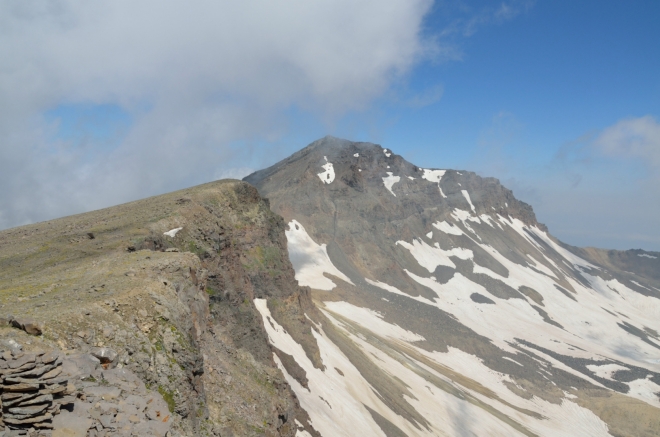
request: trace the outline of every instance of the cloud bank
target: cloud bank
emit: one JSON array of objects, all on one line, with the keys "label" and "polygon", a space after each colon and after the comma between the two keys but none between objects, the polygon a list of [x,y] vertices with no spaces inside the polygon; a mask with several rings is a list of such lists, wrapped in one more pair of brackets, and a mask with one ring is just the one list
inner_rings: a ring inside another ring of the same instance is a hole
[{"label": "cloud bank", "polygon": [[628,118],[619,121],[615,124],[603,130],[593,142],[593,147],[600,153],[613,158],[638,159],[651,168],[654,178],[660,178],[660,124],[651,115],[638,118]]},{"label": "cloud bank", "polygon": [[[78,0],[34,1],[8,1],[0,3],[0,187],[0,229],[104,206],[209,180],[215,175],[242,173],[228,166],[238,153],[235,142],[280,138],[286,128],[286,114],[292,107],[326,120],[366,108],[435,49],[422,35],[422,22],[432,5],[432,0],[351,0],[219,1],[178,2],[142,1],[89,2]],[[129,125],[100,139],[95,136],[72,137],[64,130],[67,120],[57,115],[98,105],[110,105],[130,120]]]}]

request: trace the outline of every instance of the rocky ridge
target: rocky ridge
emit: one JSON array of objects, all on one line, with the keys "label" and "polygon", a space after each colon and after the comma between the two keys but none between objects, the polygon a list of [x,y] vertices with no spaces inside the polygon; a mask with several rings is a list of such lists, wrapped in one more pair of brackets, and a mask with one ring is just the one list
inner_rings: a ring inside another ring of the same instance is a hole
[{"label": "rocky ridge", "polygon": [[[308,289],[297,287],[286,253],[285,226],[252,186],[238,181],[221,181],[107,209],[0,232],[0,313],[7,323],[14,313],[41,326],[42,334],[37,336],[9,324],[0,327],[0,338],[23,345],[27,353],[56,349],[89,356],[104,348],[114,350],[113,369],[96,369],[90,377],[107,382],[113,372],[124,371],[135,375],[149,393],[158,393],[168,406],[169,435],[292,436],[301,430],[316,435],[293,393],[274,362],[260,316],[253,304],[255,298],[278,300],[283,316],[304,327],[303,307],[312,308]],[[88,432],[122,435],[121,427],[97,429],[98,419],[93,419]],[[127,390],[126,395],[142,395]]]}]

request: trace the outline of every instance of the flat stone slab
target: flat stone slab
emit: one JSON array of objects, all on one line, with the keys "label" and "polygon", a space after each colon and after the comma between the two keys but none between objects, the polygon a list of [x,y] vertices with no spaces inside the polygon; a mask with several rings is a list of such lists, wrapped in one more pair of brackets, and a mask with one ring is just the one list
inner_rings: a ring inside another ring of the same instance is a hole
[{"label": "flat stone slab", "polygon": [[94,386],[90,387],[86,387],[84,390],[85,395],[90,396],[98,397],[104,400],[108,400],[117,399],[121,394],[121,389],[115,387]]},{"label": "flat stone slab", "polygon": [[18,383],[16,384],[10,384],[4,385],[4,391],[14,392],[37,391],[39,388],[39,384],[29,383]]},{"label": "flat stone slab", "polygon": [[63,411],[53,419],[53,430],[52,437],[87,437],[87,431],[93,426],[93,421],[88,417],[75,414]]},{"label": "flat stone slab", "polygon": [[48,408],[49,404],[42,404],[40,405],[23,406],[15,407],[10,407],[8,410],[10,413],[20,415],[35,415],[40,413]]},{"label": "flat stone slab", "polygon": [[16,419],[8,417],[4,417],[4,421],[9,424],[19,425],[26,424],[33,424],[46,421],[51,419],[54,417],[49,413],[40,416],[27,418],[23,419]]}]

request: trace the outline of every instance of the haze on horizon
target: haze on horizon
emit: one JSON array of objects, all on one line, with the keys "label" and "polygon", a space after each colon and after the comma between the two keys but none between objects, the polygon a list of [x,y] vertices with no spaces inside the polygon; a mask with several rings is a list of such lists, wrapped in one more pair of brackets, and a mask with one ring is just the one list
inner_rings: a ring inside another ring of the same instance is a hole
[{"label": "haze on horizon", "polygon": [[622,249],[637,248],[660,251],[660,55],[658,51],[660,4],[656,1],[622,2],[611,0],[587,2],[515,0],[499,2],[450,0],[281,1],[276,3],[203,1],[192,4],[149,1],[85,2],[81,0],[33,1],[7,0],[0,8],[0,229],[96,209],[225,177],[240,177],[278,161],[326,134],[381,144],[415,164],[426,167],[464,169],[499,178],[520,199],[532,205],[538,218],[562,241],[575,245]]}]

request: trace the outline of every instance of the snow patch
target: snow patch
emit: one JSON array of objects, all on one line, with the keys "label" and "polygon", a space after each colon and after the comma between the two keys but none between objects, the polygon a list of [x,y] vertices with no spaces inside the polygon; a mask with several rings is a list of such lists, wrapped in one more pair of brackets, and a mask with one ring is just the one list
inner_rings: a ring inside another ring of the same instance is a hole
[{"label": "snow patch", "polygon": [[333,167],[333,163],[328,162],[326,155],[324,158],[326,162],[322,167],[325,171],[317,174],[322,181],[322,182],[326,184],[330,184],[334,181],[335,177],[335,172]]},{"label": "snow patch", "polygon": [[649,288],[643,285],[636,281],[632,280],[631,281],[632,283],[642,288],[644,288],[648,290],[650,290]]},{"label": "snow patch", "polygon": [[522,367],[524,367],[523,365],[516,361],[508,357],[504,356],[505,357],[501,357],[504,359],[514,363]]},{"label": "snow patch", "polygon": [[427,238],[432,239],[433,233],[433,231],[431,231],[427,233],[426,236]]},{"label": "snow patch", "polygon": [[294,219],[289,224],[289,230],[285,231],[288,244],[289,257],[296,273],[295,278],[301,286],[308,286],[315,289],[322,290],[331,290],[336,287],[335,283],[323,275],[326,273],[339,278],[352,285],[354,285],[351,280],[334,266],[327,253],[326,244],[318,245],[308,234],[302,225]]},{"label": "snow patch", "polygon": [[646,379],[638,379],[628,383],[630,389],[627,395],[636,398],[654,406],[660,408],[660,399],[657,394],[660,393],[660,385],[650,380],[651,375],[648,375]]},{"label": "snow patch", "polygon": [[446,170],[440,170],[422,169],[423,173],[422,178],[427,180],[431,182],[436,182],[438,186],[440,192],[443,198],[448,197],[445,195],[440,187],[440,182],[442,178],[446,172]]},{"label": "snow patch", "polygon": [[166,232],[164,232],[164,235],[174,238],[178,232],[182,230],[183,228],[184,227],[179,227]]},{"label": "snow patch", "polygon": [[459,248],[455,248],[448,250],[441,249],[437,243],[435,247],[430,246],[425,242],[420,239],[413,239],[412,244],[401,240],[396,242],[396,244],[408,249],[419,265],[425,268],[432,274],[439,265],[456,268],[456,265],[450,260],[449,256],[455,256],[463,260],[472,259],[474,255],[472,251],[468,249]]},{"label": "snow patch", "polygon": [[391,412],[373,392],[371,387],[349,360],[325,335],[321,327],[317,325],[319,332],[311,330],[318,345],[321,359],[326,369],[338,368],[342,370],[344,377],[333,371],[325,371],[315,368],[303,349],[271,315],[266,299],[255,299],[254,304],[262,317],[269,341],[275,347],[293,357],[298,364],[305,370],[309,389],[304,388],[297,380],[290,376],[275,353],[272,357],[299,399],[302,408],[308,412],[311,424],[322,436],[351,436],[355,435],[374,436],[384,436],[364,405],[368,406],[391,421],[399,422],[395,414]]},{"label": "snow patch", "polygon": [[463,231],[458,227],[449,223],[446,221],[441,221],[443,222],[439,222],[432,224],[432,226],[441,231],[447,234],[456,235],[458,236],[463,235]]},{"label": "snow patch", "polygon": [[638,257],[644,257],[652,259],[657,259],[657,257],[655,256],[650,255],[646,254],[638,254]]},{"label": "snow patch", "polygon": [[392,154],[388,152],[388,149],[383,149],[383,151],[386,157],[390,157],[391,155]]},{"label": "snow patch", "polygon": [[476,212],[475,208],[471,201],[469,194],[467,191],[468,190],[461,190],[462,193],[465,198],[469,204],[473,212],[477,213]]},{"label": "snow patch", "polygon": [[406,176],[408,177],[408,179],[413,180],[417,179],[411,176]]},{"label": "snow patch", "polygon": [[359,153],[356,153],[352,156],[355,157],[359,157]]},{"label": "snow patch", "polygon": [[383,178],[382,179],[385,186],[396,198],[396,194],[393,192],[392,188],[394,184],[399,182],[401,177],[397,176],[393,176],[393,172],[387,172],[388,176]]},{"label": "snow patch", "polygon": [[612,375],[616,372],[620,370],[629,370],[628,368],[616,364],[612,364],[598,365],[593,364],[585,366],[597,376],[606,379],[612,380]]}]

